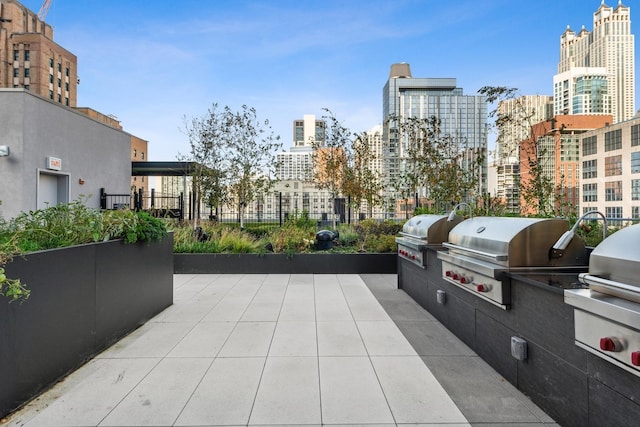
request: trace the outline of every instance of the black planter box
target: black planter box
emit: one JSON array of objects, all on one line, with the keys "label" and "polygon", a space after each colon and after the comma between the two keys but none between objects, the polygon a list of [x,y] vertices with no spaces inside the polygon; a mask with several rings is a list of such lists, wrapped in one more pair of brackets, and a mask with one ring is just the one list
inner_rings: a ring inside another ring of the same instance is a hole
[{"label": "black planter box", "polygon": [[174,274],[192,273],[203,274],[231,274],[244,273],[248,274],[257,273],[282,274],[357,274],[373,273],[386,274],[395,274],[397,270],[397,253],[329,254],[325,253],[309,254],[297,254],[291,255],[270,253],[268,254],[174,254]]},{"label": "black planter box", "polygon": [[55,382],[66,375],[173,303],[173,240],[171,235],[160,242],[127,245],[120,240],[38,252],[15,258],[5,268],[7,277],[18,278],[32,291],[27,301],[10,303],[7,298],[0,298],[0,418],[16,409]]}]

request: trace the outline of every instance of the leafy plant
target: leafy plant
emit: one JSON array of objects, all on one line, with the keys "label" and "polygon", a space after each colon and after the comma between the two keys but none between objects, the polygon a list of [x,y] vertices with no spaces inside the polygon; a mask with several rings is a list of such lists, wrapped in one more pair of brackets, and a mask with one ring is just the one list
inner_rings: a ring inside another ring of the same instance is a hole
[{"label": "leafy plant", "polygon": [[369,235],[364,241],[363,247],[365,251],[370,252],[380,253],[391,252],[395,252],[397,248],[395,239],[395,235]]},{"label": "leafy plant", "polygon": [[302,228],[298,227],[293,224],[288,223],[269,234],[269,241],[273,248],[274,252],[280,252],[290,254],[310,251],[315,242],[315,232],[307,228]]},{"label": "leafy plant", "polygon": [[20,300],[24,300],[28,298],[30,294],[30,290],[26,289],[19,279],[11,279],[6,277],[4,268],[0,267],[0,296],[4,296],[9,298],[10,302]]},{"label": "leafy plant", "polygon": [[[84,204],[86,198],[81,198],[73,202],[54,206],[43,209],[25,212],[8,221],[0,220],[0,267],[11,261],[13,256],[30,252],[122,238],[126,243],[147,242],[164,238],[168,233],[164,222],[144,212],[135,212],[128,210],[103,211],[89,208]],[[7,278],[2,268],[0,287],[0,294],[14,300],[28,298],[29,292],[19,280]]]}]

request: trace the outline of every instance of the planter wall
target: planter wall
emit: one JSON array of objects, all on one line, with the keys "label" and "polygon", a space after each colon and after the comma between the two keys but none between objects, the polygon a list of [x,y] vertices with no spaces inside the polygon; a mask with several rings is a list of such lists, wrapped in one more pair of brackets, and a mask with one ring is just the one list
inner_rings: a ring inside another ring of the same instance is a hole
[{"label": "planter wall", "polygon": [[284,274],[363,274],[368,273],[395,274],[397,270],[397,253],[330,254],[326,253],[285,255],[287,254],[174,254],[174,273],[179,274],[191,273],[204,274],[218,273],[216,274],[259,273]]},{"label": "planter wall", "polygon": [[57,381],[173,303],[172,239],[172,235],[159,243],[126,245],[121,240],[39,252],[16,258],[5,267],[8,277],[20,278],[32,292],[30,298],[22,303],[10,303],[0,298],[0,418],[17,408]]}]

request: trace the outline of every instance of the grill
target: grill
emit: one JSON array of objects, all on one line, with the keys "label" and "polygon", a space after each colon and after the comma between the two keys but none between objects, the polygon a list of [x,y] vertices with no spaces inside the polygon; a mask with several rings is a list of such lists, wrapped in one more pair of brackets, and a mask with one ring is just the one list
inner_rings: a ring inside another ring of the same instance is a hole
[{"label": "grill", "polygon": [[591,253],[588,272],[579,275],[579,281],[588,285],[588,289],[565,290],[564,297],[566,303],[574,307],[575,333],[575,341],[577,345],[598,356],[640,377],[640,223],[620,230],[603,240]]},{"label": "grill", "polygon": [[554,248],[559,239],[567,234],[569,221],[558,219],[542,219],[495,217],[475,217],[462,222],[452,229],[449,234],[449,241],[442,244],[448,251],[439,251],[437,255],[442,262],[442,272],[444,280],[475,294],[491,303],[507,310],[510,305],[510,287],[505,273],[511,272],[534,273],[558,271],[570,271],[576,268],[586,270],[588,256],[582,239],[574,238],[563,243],[562,248]]},{"label": "grill", "polygon": [[423,268],[426,268],[427,262],[426,249],[430,247],[439,247],[443,242],[447,240],[449,232],[453,227],[462,221],[462,217],[455,215],[441,215],[423,214],[412,217],[404,224],[403,229],[396,238],[396,242],[398,245],[398,256],[411,262]]}]

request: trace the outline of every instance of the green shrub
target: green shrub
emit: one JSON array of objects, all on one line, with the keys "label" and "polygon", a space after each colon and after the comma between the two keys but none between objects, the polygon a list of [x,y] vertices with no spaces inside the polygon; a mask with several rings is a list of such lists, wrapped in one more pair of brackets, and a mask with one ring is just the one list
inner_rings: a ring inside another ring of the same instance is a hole
[{"label": "green shrub", "polygon": [[395,239],[395,235],[370,235],[365,239],[363,247],[366,252],[383,253],[392,252],[396,252],[397,248]]},{"label": "green shrub", "polygon": [[86,207],[84,197],[73,202],[54,206],[43,209],[22,213],[10,221],[0,220],[0,294],[14,300],[28,298],[29,292],[18,279],[10,279],[5,276],[3,266],[17,255],[37,251],[71,246],[88,243],[116,239],[124,239],[125,243],[146,242],[163,239],[168,233],[164,222],[144,212],[134,212],[129,210],[103,211]]},{"label": "green shrub", "polygon": [[376,236],[384,235],[388,235],[395,236],[398,232],[402,230],[402,224],[397,223],[392,220],[385,220],[381,222],[377,222],[371,219],[367,219],[362,221],[354,227],[354,228],[362,238],[373,235]]},{"label": "green shrub", "polygon": [[306,228],[300,228],[290,223],[287,223],[282,227],[271,232],[268,239],[276,253],[285,253],[290,254],[302,252],[307,252],[312,249],[315,242],[315,230]]},{"label": "green shrub", "polygon": [[340,224],[338,227],[339,236],[338,241],[338,245],[345,247],[352,247],[356,250],[358,249],[358,245],[360,238],[360,236],[354,227],[350,225],[344,224]]},{"label": "green shrub", "polygon": [[304,210],[300,213],[296,210],[291,214],[290,214],[285,222],[285,226],[286,225],[303,229],[307,230],[311,230],[315,229],[316,224],[315,220],[309,218],[308,211]]},{"label": "green shrub", "polygon": [[174,235],[174,253],[258,253],[262,251],[262,243],[253,234],[226,224],[202,222],[200,226],[207,237],[205,241],[199,241],[196,235],[192,224],[188,223],[183,223],[172,228]]}]

